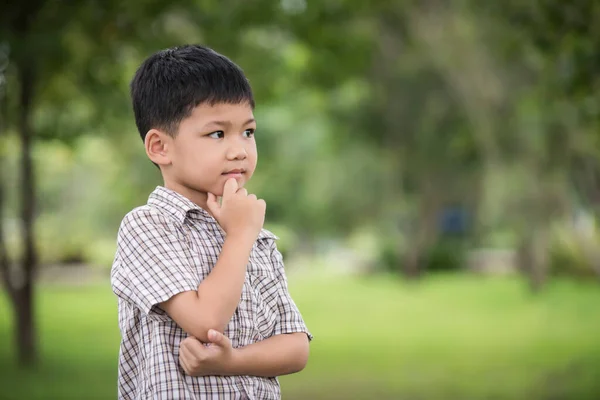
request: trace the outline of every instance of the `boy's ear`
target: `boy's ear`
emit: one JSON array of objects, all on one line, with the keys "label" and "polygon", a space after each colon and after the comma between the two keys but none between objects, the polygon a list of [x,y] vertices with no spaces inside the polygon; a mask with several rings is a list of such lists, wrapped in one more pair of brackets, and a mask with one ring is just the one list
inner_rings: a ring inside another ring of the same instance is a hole
[{"label": "boy's ear", "polygon": [[152,162],[158,165],[167,165],[171,164],[169,153],[170,141],[169,142],[170,136],[156,129],[151,129],[147,134],[145,138],[145,147],[147,155]]}]

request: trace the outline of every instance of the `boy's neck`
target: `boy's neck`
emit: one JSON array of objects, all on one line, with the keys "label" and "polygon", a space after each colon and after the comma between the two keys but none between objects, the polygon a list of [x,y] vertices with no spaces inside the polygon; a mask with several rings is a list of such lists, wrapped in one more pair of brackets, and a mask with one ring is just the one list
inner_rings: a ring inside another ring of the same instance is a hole
[{"label": "boy's neck", "polygon": [[177,183],[169,182],[165,180],[163,186],[168,189],[176,192],[185,197],[206,211],[210,214],[210,211],[207,205],[207,193],[203,192],[200,192]]}]

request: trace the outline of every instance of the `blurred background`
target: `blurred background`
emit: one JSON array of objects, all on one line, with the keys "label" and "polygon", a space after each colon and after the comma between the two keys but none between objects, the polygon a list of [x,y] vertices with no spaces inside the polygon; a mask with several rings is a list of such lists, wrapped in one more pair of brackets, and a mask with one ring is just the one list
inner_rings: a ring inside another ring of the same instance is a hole
[{"label": "blurred background", "polygon": [[292,293],[314,337],[309,364],[302,373],[281,378],[284,399],[600,399],[600,237],[597,225],[600,201],[600,3],[594,0],[493,1],[223,0],[4,1],[0,2],[0,275],[0,399],[115,399],[119,338],[115,298],[110,289],[109,275],[119,223],[128,210],[145,203],[150,192],[162,182],[156,168],[148,161],[133,121],[127,85],[141,61],[157,50],[183,43],[204,43],[241,65],[255,89],[259,166],[249,188],[268,202],[267,227],[279,236]]}]

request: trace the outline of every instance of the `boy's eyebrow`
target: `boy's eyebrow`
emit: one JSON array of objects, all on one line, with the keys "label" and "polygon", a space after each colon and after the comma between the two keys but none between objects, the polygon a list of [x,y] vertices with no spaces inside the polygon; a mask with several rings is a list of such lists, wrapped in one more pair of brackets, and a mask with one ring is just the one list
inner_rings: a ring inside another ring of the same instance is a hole
[{"label": "boy's eyebrow", "polygon": [[[206,124],[205,126],[215,125],[225,127],[231,127],[232,124],[231,121],[223,120],[215,120],[217,121],[212,121]],[[251,118],[243,123],[244,126],[257,121],[253,118]]]}]

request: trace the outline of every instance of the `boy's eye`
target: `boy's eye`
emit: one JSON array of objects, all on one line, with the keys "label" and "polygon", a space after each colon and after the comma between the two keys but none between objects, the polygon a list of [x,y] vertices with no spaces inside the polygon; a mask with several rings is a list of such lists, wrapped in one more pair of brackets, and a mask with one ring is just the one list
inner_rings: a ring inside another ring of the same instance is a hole
[{"label": "boy's eye", "polygon": [[254,129],[248,129],[244,131],[244,135],[246,135],[248,137],[252,137],[254,135],[255,131]]},{"label": "boy's eye", "polygon": [[224,132],[222,131],[215,131],[217,132],[210,133],[208,136],[212,138],[218,139],[224,137]]}]

